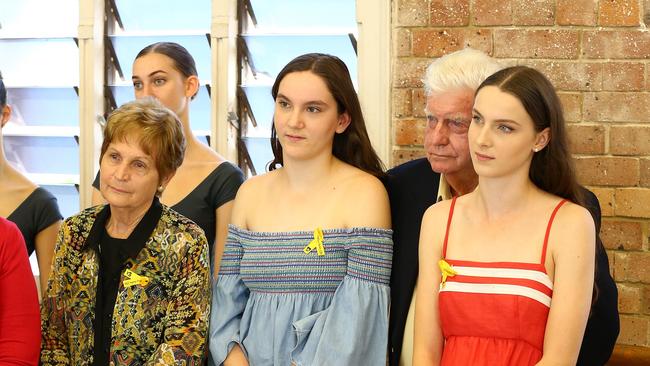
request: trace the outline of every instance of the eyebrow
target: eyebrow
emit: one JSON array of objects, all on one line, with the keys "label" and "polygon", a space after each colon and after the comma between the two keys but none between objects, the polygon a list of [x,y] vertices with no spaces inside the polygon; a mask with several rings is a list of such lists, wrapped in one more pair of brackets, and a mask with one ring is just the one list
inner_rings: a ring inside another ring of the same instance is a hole
[{"label": "eyebrow", "polygon": [[[323,102],[325,101],[317,100],[311,100],[313,101],[308,101],[302,104],[309,105],[316,105],[327,106],[327,103]],[[280,93],[279,93],[276,98],[276,99],[280,98],[284,99],[288,101],[291,101],[291,99],[284,95]]]},{"label": "eyebrow", "polygon": [[[149,77],[151,77],[158,73],[164,73],[166,74],[167,72],[163,70],[157,70],[152,72],[147,75]],[[133,75],[132,78],[132,80],[136,79],[140,79],[140,77],[135,75]]]},{"label": "eyebrow", "polygon": [[[133,157],[130,157],[130,160],[145,160],[148,162],[152,162],[153,160],[153,158],[147,155],[141,155],[143,156],[137,155]],[[106,152],[113,152],[123,155],[123,153],[115,148],[113,147],[108,147]]]},{"label": "eyebrow", "polygon": [[[493,120],[496,122],[505,123],[511,123],[520,126],[520,123],[514,120],[502,118],[500,119]],[[474,107],[472,111],[480,117],[483,118],[482,114],[476,110]]]}]

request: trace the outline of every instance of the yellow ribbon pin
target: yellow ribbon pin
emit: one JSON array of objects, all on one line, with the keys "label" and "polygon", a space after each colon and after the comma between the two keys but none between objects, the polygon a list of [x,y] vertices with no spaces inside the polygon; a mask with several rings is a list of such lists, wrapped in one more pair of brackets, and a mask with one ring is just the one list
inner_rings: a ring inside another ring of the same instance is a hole
[{"label": "yellow ribbon pin", "polygon": [[457,273],[450,264],[443,259],[440,259],[438,263],[442,276],[441,282],[440,284],[441,288],[443,287],[447,279],[447,277],[452,277],[456,275]]},{"label": "yellow ribbon pin", "polygon": [[323,256],[325,255],[325,251],[323,243],[323,233],[321,228],[317,228],[314,232],[314,239],[306,246],[305,246],[303,250],[305,254],[309,254],[312,250],[316,249],[317,251],[318,256]]},{"label": "yellow ribbon pin", "polygon": [[130,287],[135,285],[146,286],[150,281],[149,277],[139,275],[129,269],[126,269],[124,273],[124,278],[125,278],[123,282],[124,287]]}]

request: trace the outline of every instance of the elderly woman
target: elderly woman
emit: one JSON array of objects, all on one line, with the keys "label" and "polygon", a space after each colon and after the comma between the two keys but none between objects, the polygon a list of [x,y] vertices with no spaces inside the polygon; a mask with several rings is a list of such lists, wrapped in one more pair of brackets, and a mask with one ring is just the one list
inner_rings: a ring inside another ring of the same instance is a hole
[{"label": "elderly woman", "polygon": [[152,99],[143,99],[125,104],[112,113],[105,128],[100,160],[101,192],[108,204],[89,208],[65,221],[58,235],[52,272],[41,312],[43,337],[41,359],[42,365],[65,365],[201,364],[206,346],[206,337],[210,307],[210,279],[207,241],[202,230],[191,221],[160,203],[158,198],[183,160],[185,144],[181,123],[171,111]]}]

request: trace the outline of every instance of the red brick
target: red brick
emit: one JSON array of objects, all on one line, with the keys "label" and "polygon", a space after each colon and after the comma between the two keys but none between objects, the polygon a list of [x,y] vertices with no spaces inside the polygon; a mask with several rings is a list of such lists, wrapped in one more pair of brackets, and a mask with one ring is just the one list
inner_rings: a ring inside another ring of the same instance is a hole
[{"label": "red brick", "polygon": [[640,161],[640,185],[644,187],[650,187],[650,158],[641,158]]},{"label": "red brick", "polygon": [[422,118],[426,116],[424,111],[426,104],[426,96],[423,89],[419,88],[420,89],[412,89],[412,116]]},{"label": "red brick", "polygon": [[589,188],[597,197],[599,201],[601,209],[601,217],[611,216],[615,215],[614,214],[614,188],[590,187]]},{"label": "red brick", "polygon": [[615,122],[650,122],[650,94],[627,92],[600,92],[596,93],[583,93],[583,119],[588,121]]},{"label": "red brick", "polygon": [[413,88],[422,88],[422,78],[427,67],[431,60],[427,59],[416,59],[404,58],[402,59],[396,59],[393,70],[394,78],[394,86],[400,88],[410,87]]},{"label": "red brick", "polygon": [[403,163],[420,158],[425,156],[425,153],[423,149],[397,149],[392,151],[391,167],[394,167]]},{"label": "red brick", "polygon": [[430,26],[465,26],[469,25],[469,0],[431,0],[430,7]]},{"label": "red brick", "polygon": [[[650,189],[646,188],[621,188],[615,190],[615,212],[617,216],[633,217],[646,218],[650,218]],[[648,263],[648,264],[650,268],[650,263]]]},{"label": "red brick", "polygon": [[423,143],[424,130],[425,124],[423,120],[405,119],[407,120],[398,120],[394,123],[395,129],[395,145],[422,145]]},{"label": "red brick", "polygon": [[647,345],[648,339],[649,319],[643,317],[631,315],[620,315],[620,333],[616,343],[623,344],[640,346]]},{"label": "red brick", "polygon": [[566,91],[593,91],[600,90],[602,86],[602,64],[598,63],[580,63],[569,61],[532,61],[527,63],[532,67],[536,68],[550,79],[554,85],[556,89]]},{"label": "red brick", "polygon": [[643,288],[643,300],[642,305],[643,303],[642,313],[650,315],[650,285],[644,285]]},{"label": "red brick", "polygon": [[398,25],[407,26],[423,26],[427,25],[429,21],[428,17],[429,13],[429,0],[397,0],[397,21]]},{"label": "red brick", "polygon": [[399,28],[394,31],[394,35],[395,39],[394,46],[395,52],[397,57],[401,57],[410,56],[412,47],[411,46],[411,33],[410,29],[404,28]]},{"label": "red brick", "polygon": [[414,56],[427,57],[439,57],[451,52],[459,50],[468,46],[488,53],[492,50],[492,41],[491,30],[479,29],[448,29],[413,29],[412,36],[413,47],[412,51]]},{"label": "red brick", "polygon": [[393,89],[392,102],[393,116],[399,118],[410,117],[412,109],[411,100],[411,89],[405,88],[398,89]]},{"label": "red brick", "polygon": [[499,29],[494,31],[494,48],[496,57],[505,58],[513,57],[520,58],[544,58],[567,59],[574,59],[578,57],[579,35],[578,31],[570,30],[535,30],[513,29]]},{"label": "red brick", "polygon": [[572,154],[603,154],[605,151],[605,128],[601,125],[568,124],[568,133],[571,146],[570,146]]},{"label": "red brick", "polygon": [[599,25],[604,26],[637,26],[639,23],[639,14],[640,12],[638,0],[601,0],[599,3]]},{"label": "red brick", "polygon": [[632,282],[637,282],[650,283],[650,253],[646,252],[616,252],[614,260],[616,280],[619,282],[625,281]]},{"label": "red brick", "polygon": [[650,126],[612,126],[610,129],[610,153],[617,155],[630,155],[634,156],[645,155],[650,155]]},{"label": "red brick", "polygon": [[592,26],[596,24],[597,14],[597,1],[593,0],[557,0],[557,25],[577,25]]},{"label": "red brick", "polygon": [[603,90],[619,91],[638,91],[643,90],[645,81],[645,67],[643,63],[629,62],[612,62],[603,64],[603,69],[602,78],[603,76],[602,87]]},{"label": "red brick", "polygon": [[640,313],[642,306],[642,286],[636,285],[617,284],[618,290],[618,308],[620,313],[628,313],[626,314],[635,313]]},{"label": "red brick", "polygon": [[639,180],[639,159],[622,157],[579,157],[575,159],[578,181],[584,185],[624,186],[635,186]]},{"label": "red brick", "polygon": [[514,0],[511,5],[512,9],[512,20],[514,25],[554,25],[555,21],[555,0],[538,0],[534,1],[526,0]]},{"label": "red brick", "polygon": [[607,249],[628,250],[641,250],[643,238],[641,223],[636,221],[629,221],[611,220],[607,219],[602,221],[600,235],[604,245]]},{"label": "red brick", "polygon": [[582,38],[582,49],[583,56],[587,58],[618,59],[646,59],[650,58],[650,32],[627,30],[616,31],[608,30],[600,30],[598,31],[585,31]]},{"label": "red brick", "polygon": [[512,25],[512,15],[511,0],[494,1],[492,0],[473,0],[472,17],[474,25],[488,26],[501,25]]},{"label": "red brick", "polygon": [[575,122],[582,120],[582,94],[578,93],[570,93],[558,92],[558,95],[561,101],[563,108],[564,116],[566,121]]}]

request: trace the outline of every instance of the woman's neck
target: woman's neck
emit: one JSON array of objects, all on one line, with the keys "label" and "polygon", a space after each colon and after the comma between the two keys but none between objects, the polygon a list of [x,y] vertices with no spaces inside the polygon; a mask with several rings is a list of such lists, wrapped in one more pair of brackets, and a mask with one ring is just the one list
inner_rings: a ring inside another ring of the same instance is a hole
[{"label": "woman's neck", "polygon": [[539,190],[527,176],[521,177],[489,178],[479,178],[479,183],[476,190],[479,209],[485,214],[488,220],[492,221],[496,221],[516,215],[527,207],[531,197]]},{"label": "woman's neck", "polygon": [[106,224],[106,229],[111,237],[123,239],[128,238],[133,230],[142,219],[152,205],[150,204],[140,208],[131,209],[111,208],[111,215]]},{"label": "woman's neck", "polygon": [[306,160],[292,160],[284,157],[284,161],[282,173],[290,189],[297,192],[308,191],[321,186],[323,183],[328,182],[330,177],[338,164],[342,163],[330,153],[326,155]]}]

